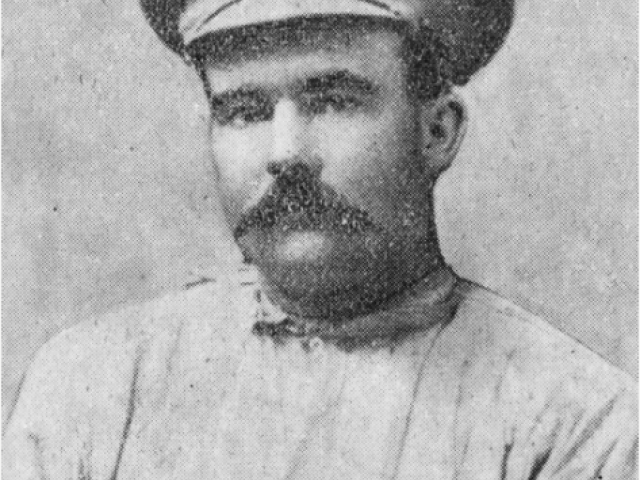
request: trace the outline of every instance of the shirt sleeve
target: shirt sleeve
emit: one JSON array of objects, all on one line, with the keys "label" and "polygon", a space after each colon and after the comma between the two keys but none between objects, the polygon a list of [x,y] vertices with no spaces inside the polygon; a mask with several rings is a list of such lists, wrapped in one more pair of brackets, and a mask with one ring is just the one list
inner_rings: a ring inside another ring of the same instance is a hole
[{"label": "shirt sleeve", "polygon": [[596,409],[590,409],[581,414],[576,415],[575,421],[569,422],[565,428],[566,439],[559,443],[559,447],[549,459],[548,477],[555,480],[576,479],[630,480],[637,477],[637,450],[638,444],[636,398],[635,389],[630,388],[619,392]]},{"label": "shirt sleeve", "polygon": [[548,407],[555,412],[532,427],[540,432],[545,431],[544,435],[535,434],[528,437],[527,441],[535,454],[530,460],[527,478],[531,480],[631,480],[637,478],[638,422],[636,405],[637,391],[634,385],[629,384],[610,394],[606,399],[597,401],[586,398],[572,405],[564,403]]},{"label": "shirt sleeve", "polygon": [[67,404],[63,389],[68,372],[62,350],[64,346],[57,340],[42,347],[26,374],[14,411],[8,423],[4,438],[3,458],[4,462],[3,473],[9,478],[16,480],[34,480],[58,478],[79,478],[61,465],[69,462],[74,447],[68,444],[67,432],[70,424],[63,414]]},{"label": "shirt sleeve", "polygon": [[[122,384],[126,394],[126,383],[119,381],[121,374],[94,345],[93,338],[83,329],[71,329],[60,334],[41,348],[27,372],[14,410],[8,423],[4,436],[3,461],[3,475],[13,480],[42,480],[102,478],[113,462],[113,448],[106,450],[102,447],[101,438],[112,439],[101,433],[106,431],[117,439],[106,443],[116,445],[125,409],[120,404],[126,405],[126,398],[120,402],[118,385]],[[122,370],[129,366],[123,361]],[[111,402],[105,402],[105,398],[115,400]]]}]

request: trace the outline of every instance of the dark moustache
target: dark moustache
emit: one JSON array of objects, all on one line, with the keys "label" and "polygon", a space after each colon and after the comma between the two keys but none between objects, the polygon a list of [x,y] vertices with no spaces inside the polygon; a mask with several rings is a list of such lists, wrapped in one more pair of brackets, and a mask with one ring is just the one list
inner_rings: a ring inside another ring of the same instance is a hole
[{"label": "dark moustache", "polygon": [[349,205],[339,197],[335,190],[320,181],[305,164],[294,164],[277,175],[274,183],[257,204],[242,215],[234,231],[234,236],[236,240],[252,229],[266,230],[278,227],[284,231],[321,230],[330,230],[348,234],[356,234],[375,227],[367,212]]}]

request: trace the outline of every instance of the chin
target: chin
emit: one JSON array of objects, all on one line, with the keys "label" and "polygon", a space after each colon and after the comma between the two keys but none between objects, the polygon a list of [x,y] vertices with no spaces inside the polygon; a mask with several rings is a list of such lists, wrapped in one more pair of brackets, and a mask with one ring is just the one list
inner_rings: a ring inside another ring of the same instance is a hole
[{"label": "chin", "polygon": [[239,240],[239,245],[251,262],[258,267],[269,296],[288,313],[305,317],[327,318],[357,316],[396,292],[408,273],[404,265],[407,252],[393,247],[398,242],[392,242],[390,236],[380,231],[345,234],[329,231],[294,231],[290,232],[254,232]]}]

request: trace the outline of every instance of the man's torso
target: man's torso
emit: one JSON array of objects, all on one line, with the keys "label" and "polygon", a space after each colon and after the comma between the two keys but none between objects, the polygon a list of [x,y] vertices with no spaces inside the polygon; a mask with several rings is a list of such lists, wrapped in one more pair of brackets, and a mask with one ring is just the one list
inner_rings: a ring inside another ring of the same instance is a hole
[{"label": "man's torso", "polygon": [[460,298],[453,320],[411,335],[395,345],[369,346],[347,350],[321,340],[276,339],[254,335],[250,330],[256,319],[255,282],[251,274],[243,274],[119,312],[99,322],[83,324],[60,336],[44,348],[32,369],[6,435],[10,441],[9,468],[18,478],[165,479],[376,479],[535,479],[629,478],[635,466],[635,411],[633,382],[580,345],[533,316],[480,287],[460,280],[454,292]]}]

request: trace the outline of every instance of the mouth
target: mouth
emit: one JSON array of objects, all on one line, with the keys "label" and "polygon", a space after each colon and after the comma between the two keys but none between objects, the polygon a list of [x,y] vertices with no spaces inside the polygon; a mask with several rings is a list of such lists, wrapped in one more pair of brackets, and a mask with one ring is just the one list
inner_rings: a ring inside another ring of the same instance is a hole
[{"label": "mouth", "polygon": [[364,232],[373,228],[374,224],[367,212],[351,205],[333,189],[308,173],[305,169],[298,169],[278,178],[256,205],[243,214],[234,231],[234,236],[236,240],[255,229],[262,231],[278,230],[279,233],[302,231],[328,231],[350,235]]}]

